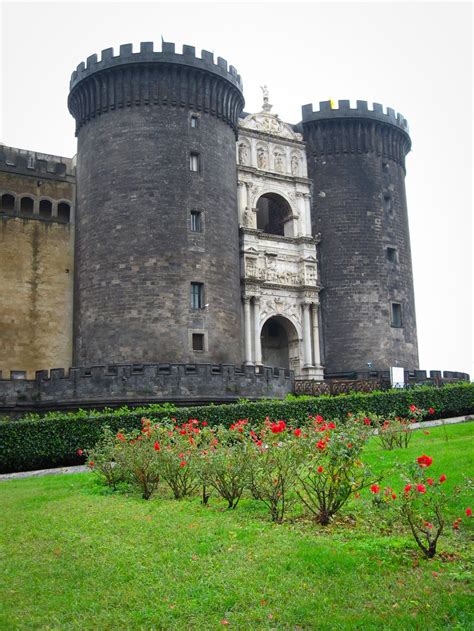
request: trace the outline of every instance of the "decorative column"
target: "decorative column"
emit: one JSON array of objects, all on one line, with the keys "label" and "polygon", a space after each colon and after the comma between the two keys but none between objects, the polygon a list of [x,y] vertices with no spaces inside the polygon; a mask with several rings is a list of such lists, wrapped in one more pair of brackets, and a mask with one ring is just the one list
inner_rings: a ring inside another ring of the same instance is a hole
[{"label": "decorative column", "polygon": [[311,334],[310,315],[310,303],[302,303],[303,315],[303,338],[304,360],[304,367],[308,367],[312,366]]},{"label": "decorative column", "polygon": [[244,305],[244,330],[245,352],[245,365],[253,365],[252,358],[252,337],[251,314],[250,297],[243,297]]},{"label": "decorative column", "polygon": [[255,296],[253,300],[254,302],[254,355],[255,365],[262,365],[262,354],[260,332],[260,298]]},{"label": "decorative column", "polygon": [[252,210],[251,199],[251,193],[252,185],[251,183],[247,183],[246,186],[246,206],[249,211]]},{"label": "decorative column", "polygon": [[313,303],[311,308],[312,314],[312,327],[313,339],[312,337],[313,345],[313,356],[314,364],[317,368],[321,365],[320,350],[319,332],[318,311],[318,304]]},{"label": "decorative column", "polygon": [[304,209],[305,223],[307,237],[312,235],[311,208],[310,207],[310,201],[311,197],[310,194],[304,194]]}]

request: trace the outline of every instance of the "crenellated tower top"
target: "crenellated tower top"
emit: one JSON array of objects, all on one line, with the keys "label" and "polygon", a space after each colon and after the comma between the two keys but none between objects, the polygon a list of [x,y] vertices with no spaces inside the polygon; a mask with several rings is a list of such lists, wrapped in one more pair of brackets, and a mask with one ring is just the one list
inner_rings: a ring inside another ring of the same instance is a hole
[{"label": "crenellated tower top", "polygon": [[102,50],[100,61],[96,54],[89,56],[86,63],[82,62],[71,75],[68,103],[69,110],[76,120],[76,136],[84,124],[101,114],[118,109],[147,105],[181,107],[210,114],[224,121],[237,133],[238,118],[244,106],[242,82],[237,70],[224,59],[219,56],[215,62],[213,53],[205,50],[198,57],[194,46],[183,45],[182,53],[178,53],[174,43],[162,42],[161,51],[155,51],[153,42],[141,42],[139,51],[134,52],[132,44],[121,44],[118,55],[114,57],[114,48]]}]

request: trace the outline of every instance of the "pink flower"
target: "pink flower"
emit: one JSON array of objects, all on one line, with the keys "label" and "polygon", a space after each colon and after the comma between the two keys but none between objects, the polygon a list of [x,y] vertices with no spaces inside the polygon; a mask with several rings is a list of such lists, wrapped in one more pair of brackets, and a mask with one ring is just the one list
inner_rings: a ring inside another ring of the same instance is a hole
[{"label": "pink flower", "polygon": [[76,452],[78,456],[82,456],[83,454],[83,450],[81,449],[77,449],[77,451]]}]

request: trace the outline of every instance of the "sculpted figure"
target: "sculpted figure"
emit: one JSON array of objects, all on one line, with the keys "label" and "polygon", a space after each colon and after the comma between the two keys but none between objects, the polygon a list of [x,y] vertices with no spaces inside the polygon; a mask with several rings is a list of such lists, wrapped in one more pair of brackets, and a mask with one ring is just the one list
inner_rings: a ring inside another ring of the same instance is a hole
[{"label": "sculpted figure", "polygon": [[293,176],[295,176],[299,175],[299,160],[297,156],[293,155],[291,159],[291,171]]},{"label": "sculpted figure", "polygon": [[263,169],[267,168],[267,160],[266,153],[264,149],[260,147],[257,151],[257,164],[258,168]]},{"label": "sculpted figure", "polygon": [[274,156],[275,158],[275,170],[279,172],[284,172],[284,166],[285,168],[283,154],[279,153],[280,152],[275,152]]},{"label": "sculpted figure", "polygon": [[243,165],[247,165],[248,163],[248,151],[247,147],[245,143],[241,143],[239,146],[239,153],[238,151],[239,159],[239,164]]}]

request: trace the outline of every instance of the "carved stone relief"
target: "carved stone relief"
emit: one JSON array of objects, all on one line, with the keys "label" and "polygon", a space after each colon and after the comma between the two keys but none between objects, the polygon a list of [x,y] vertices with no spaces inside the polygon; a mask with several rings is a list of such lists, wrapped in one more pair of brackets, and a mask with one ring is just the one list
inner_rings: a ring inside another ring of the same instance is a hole
[{"label": "carved stone relief", "polygon": [[247,143],[240,143],[239,145],[238,154],[239,160],[239,164],[244,165],[248,165],[248,148],[246,144]]},{"label": "carved stone relief", "polygon": [[259,147],[257,150],[257,165],[259,169],[266,169],[268,165],[267,157],[267,153],[263,147]]},{"label": "carved stone relief", "polygon": [[299,158],[295,155],[293,155],[291,159],[291,172],[293,176],[299,176],[300,174],[300,162]]}]

